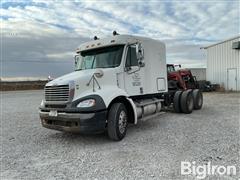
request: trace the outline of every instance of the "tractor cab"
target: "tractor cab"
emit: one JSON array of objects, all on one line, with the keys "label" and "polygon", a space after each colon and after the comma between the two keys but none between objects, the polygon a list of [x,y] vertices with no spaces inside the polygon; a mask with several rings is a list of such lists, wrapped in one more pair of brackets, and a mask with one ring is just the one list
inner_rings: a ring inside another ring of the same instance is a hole
[{"label": "tractor cab", "polygon": [[169,89],[170,90],[177,90],[175,89],[181,90],[194,89],[198,88],[196,77],[192,75],[191,71],[187,69],[180,69],[176,70],[175,68],[176,66],[180,68],[181,68],[181,65],[167,64],[168,83]]}]

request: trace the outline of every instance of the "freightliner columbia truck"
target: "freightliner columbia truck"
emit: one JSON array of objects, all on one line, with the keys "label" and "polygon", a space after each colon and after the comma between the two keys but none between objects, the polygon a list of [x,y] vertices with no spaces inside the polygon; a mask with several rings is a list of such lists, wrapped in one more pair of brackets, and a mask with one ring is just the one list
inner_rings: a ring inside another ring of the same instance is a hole
[{"label": "freightliner columbia truck", "polygon": [[112,36],[102,39],[95,37],[93,41],[82,44],[77,48],[75,58],[75,71],[53,80],[47,83],[45,87],[45,97],[41,103],[39,112],[42,126],[51,129],[70,132],[97,133],[107,131],[110,139],[118,141],[125,137],[128,123],[136,124],[139,121],[156,115],[167,108],[173,107],[175,112],[190,113],[195,109],[201,109],[203,101],[201,92],[197,89],[189,89],[185,90],[168,88],[168,82],[166,62],[166,55],[165,44],[160,41],[143,37],[128,35],[120,35],[114,32]]}]

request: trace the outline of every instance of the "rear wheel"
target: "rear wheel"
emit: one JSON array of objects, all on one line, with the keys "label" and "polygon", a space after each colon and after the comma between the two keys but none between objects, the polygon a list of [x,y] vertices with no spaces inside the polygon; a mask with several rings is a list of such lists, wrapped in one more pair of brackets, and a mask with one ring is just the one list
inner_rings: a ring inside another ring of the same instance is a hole
[{"label": "rear wheel", "polygon": [[180,105],[181,103],[181,108],[182,112],[187,114],[192,113],[194,105],[193,96],[192,90],[190,89],[185,91],[184,91],[181,96],[181,100]]},{"label": "rear wheel", "polygon": [[176,113],[181,113],[181,106],[180,102],[182,93],[182,91],[179,91],[175,92],[173,100],[173,108]]},{"label": "rear wheel", "polygon": [[116,103],[112,105],[109,111],[108,118],[108,126],[107,124],[108,134],[109,138],[113,140],[118,141],[122,140],[125,136],[126,134],[128,118],[127,113],[126,107],[121,103]]},{"label": "rear wheel", "polygon": [[198,110],[202,108],[203,103],[203,99],[202,92],[198,89],[194,89],[193,92],[194,105],[194,109]]}]

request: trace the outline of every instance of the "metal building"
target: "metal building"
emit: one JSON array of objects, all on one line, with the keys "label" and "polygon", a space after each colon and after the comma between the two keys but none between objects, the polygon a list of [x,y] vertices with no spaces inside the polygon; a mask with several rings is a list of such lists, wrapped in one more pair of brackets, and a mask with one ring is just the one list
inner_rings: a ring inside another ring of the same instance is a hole
[{"label": "metal building", "polygon": [[240,35],[237,36],[205,47],[202,47],[207,50],[207,64],[206,79],[212,83],[217,84],[218,84],[223,88],[226,90],[239,91],[240,91]]}]

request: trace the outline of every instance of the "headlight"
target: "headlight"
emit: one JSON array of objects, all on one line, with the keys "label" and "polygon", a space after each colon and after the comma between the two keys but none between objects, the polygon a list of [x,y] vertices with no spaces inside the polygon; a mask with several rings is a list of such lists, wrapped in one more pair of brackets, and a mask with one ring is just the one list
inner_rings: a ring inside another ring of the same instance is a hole
[{"label": "headlight", "polygon": [[76,106],[78,107],[84,108],[87,107],[91,107],[95,106],[95,99],[89,99],[85,100],[81,102]]}]

